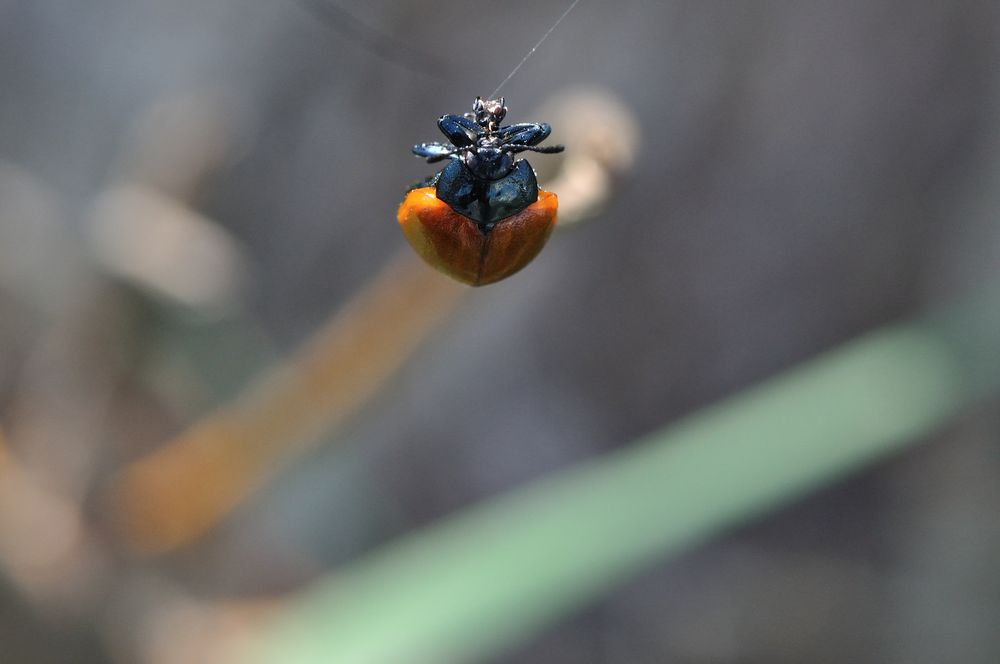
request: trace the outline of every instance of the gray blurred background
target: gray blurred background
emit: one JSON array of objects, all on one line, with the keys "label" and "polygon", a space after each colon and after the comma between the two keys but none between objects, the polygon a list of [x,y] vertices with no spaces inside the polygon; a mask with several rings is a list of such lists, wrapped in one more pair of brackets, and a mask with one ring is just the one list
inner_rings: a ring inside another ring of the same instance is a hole
[{"label": "gray blurred background", "polygon": [[[402,534],[472,503],[633,439],[880,324],[947,300],[996,275],[1000,262],[1000,7],[988,1],[677,2],[583,0],[504,89],[511,121],[548,120],[530,113],[579,85],[608,90],[635,114],[642,135],[633,171],[618,183],[612,205],[599,217],[555,236],[535,264],[508,280],[475,292],[331,446],[290,466],[206,537],[171,556],[135,563],[110,554],[83,610],[40,607],[10,569],[0,584],[0,661],[9,662],[167,661],[131,630],[132,607],[163,601],[250,597],[289,590]],[[79,503],[99,542],[109,536],[98,492],[114,466],[157,446],[236,391],[258,366],[292,351],[405,247],[393,218],[405,187],[432,171],[408,153],[413,142],[439,139],[434,121],[492,90],[567,6],[562,2],[336,2],[337,6],[397,41],[406,66],[383,56],[354,25],[331,29],[294,0],[0,0],[0,421],[14,453]],[[1000,656],[1000,554],[998,418],[996,402],[982,405],[926,445],[631,582],[598,605],[498,661],[514,663],[797,662],[995,662]],[[96,220],[107,191],[125,180],[155,183],[208,226],[164,241],[142,231],[129,240]],[[167,274],[148,275],[121,256],[144,256],[143,241],[165,251]],[[176,259],[189,250],[212,269],[191,284]],[[175,139],[168,125],[176,116],[201,118],[195,138]],[[160,131],[176,153],[150,157],[143,149]],[[119,581],[143,574],[141,592]]]}]

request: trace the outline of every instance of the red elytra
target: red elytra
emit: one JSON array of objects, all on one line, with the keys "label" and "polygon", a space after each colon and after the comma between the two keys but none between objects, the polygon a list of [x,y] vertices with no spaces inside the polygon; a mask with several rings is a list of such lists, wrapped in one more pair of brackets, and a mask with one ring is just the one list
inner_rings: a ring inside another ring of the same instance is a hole
[{"label": "red elytra", "polygon": [[415,251],[431,266],[459,281],[474,286],[490,284],[510,276],[525,267],[543,248],[555,225],[557,213],[557,195],[539,189],[537,201],[523,210],[501,220],[487,233],[483,233],[474,221],[454,211],[436,196],[435,187],[425,187],[410,191],[398,209],[397,218],[404,235]]}]

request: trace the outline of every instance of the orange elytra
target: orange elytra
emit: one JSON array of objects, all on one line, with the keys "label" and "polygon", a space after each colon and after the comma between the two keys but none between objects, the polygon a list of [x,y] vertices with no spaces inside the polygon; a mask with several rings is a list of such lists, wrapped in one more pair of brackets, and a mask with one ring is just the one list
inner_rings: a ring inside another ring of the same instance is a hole
[{"label": "orange elytra", "polygon": [[397,218],[404,235],[415,251],[432,267],[461,282],[474,286],[487,285],[503,279],[521,270],[541,251],[555,226],[557,213],[557,195],[539,189],[537,201],[518,212],[496,222],[487,230],[468,217],[457,212],[438,198],[434,187],[423,187],[409,191],[398,210]]}]

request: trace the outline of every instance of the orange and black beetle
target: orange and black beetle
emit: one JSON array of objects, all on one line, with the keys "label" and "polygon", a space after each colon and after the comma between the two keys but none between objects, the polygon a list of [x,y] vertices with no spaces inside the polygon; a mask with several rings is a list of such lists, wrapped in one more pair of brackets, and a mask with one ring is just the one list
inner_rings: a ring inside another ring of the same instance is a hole
[{"label": "orange and black beetle", "polygon": [[499,125],[507,113],[503,98],[485,101],[477,97],[471,114],[442,116],[437,125],[452,144],[424,143],[412,147],[414,153],[432,163],[447,159],[451,162],[440,172],[410,188],[396,215],[404,235],[416,252],[433,267],[458,280],[474,286],[486,285],[510,276],[526,266],[542,249],[556,223],[557,201],[555,194],[539,190],[533,169],[526,160],[517,160],[513,155],[525,151],[548,153],[562,152],[563,146],[537,147],[552,131],[547,123],[522,123],[506,126]]}]

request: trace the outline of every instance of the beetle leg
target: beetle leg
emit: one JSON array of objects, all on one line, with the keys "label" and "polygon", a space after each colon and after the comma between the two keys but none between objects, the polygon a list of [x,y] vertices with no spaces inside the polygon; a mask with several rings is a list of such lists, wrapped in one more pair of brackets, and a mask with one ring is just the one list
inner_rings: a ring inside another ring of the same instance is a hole
[{"label": "beetle leg", "polygon": [[438,127],[451,143],[458,147],[466,147],[475,145],[482,133],[482,129],[475,121],[459,115],[444,115],[438,121]]},{"label": "beetle leg", "polygon": [[454,146],[436,142],[423,143],[413,146],[412,150],[413,154],[427,159],[428,163],[433,163],[451,157],[457,158],[460,155],[455,150]]},{"label": "beetle leg", "polygon": [[510,125],[501,129],[498,133],[502,144],[513,144],[536,145],[546,139],[551,134],[551,128],[548,124],[544,123],[521,123]]}]

